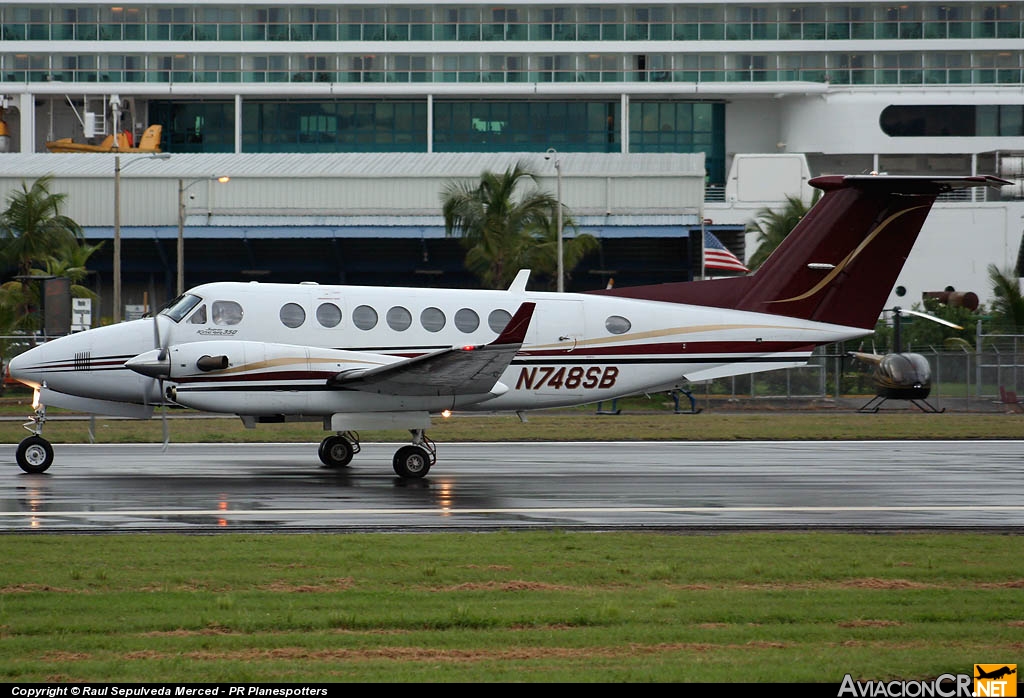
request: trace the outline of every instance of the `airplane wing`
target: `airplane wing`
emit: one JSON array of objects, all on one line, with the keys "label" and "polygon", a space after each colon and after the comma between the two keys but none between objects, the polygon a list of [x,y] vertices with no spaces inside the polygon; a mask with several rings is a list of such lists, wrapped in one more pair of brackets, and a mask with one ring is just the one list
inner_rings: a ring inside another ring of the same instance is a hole
[{"label": "airplane wing", "polygon": [[359,369],[341,372],[328,380],[328,385],[335,388],[358,390],[390,395],[425,396],[465,394],[483,394],[491,391],[522,345],[535,308],[535,303],[527,302],[521,305],[500,336],[488,344],[445,349],[373,369]]}]

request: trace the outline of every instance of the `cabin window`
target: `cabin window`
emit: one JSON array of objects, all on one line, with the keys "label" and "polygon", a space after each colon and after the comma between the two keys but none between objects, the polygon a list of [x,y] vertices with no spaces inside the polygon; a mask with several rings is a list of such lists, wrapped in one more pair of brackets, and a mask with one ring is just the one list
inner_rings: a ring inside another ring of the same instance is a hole
[{"label": "cabin window", "polygon": [[510,321],[511,317],[510,313],[502,309],[496,309],[489,314],[488,319],[488,324],[491,330],[497,334],[501,334]]},{"label": "cabin window", "polygon": [[446,321],[446,317],[442,310],[435,307],[428,307],[422,311],[420,318],[421,325],[428,331],[433,332],[437,332],[444,328]]},{"label": "cabin window", "polygon": [[189,318],[187,323],[194,324],[207,324],[207,314],[206,305],[202,304]]},{"label": "cabin window", "polygon": [[316,318],[320,325],[324,327],[331,328],[335,327],[340,324],[342,317],[342,313],[339,307],[332,303],[323,303],[316,309]]},{"label": "cabin window", "polygon": [[378,315],[374,309],[365,305],[360,305],[353,310],[352,315],[352,320],[356,327],[363,330],[368,330],[372,329],[376,326],[378,319]]},{"label": "cabin window", "polygon": [[409,328],[412,322],[412,317],[409,310],[400,306],[394,306],[388,310],[386,317],[387,324],[392,329],[396,331],[403,331]]},{"label": "cabin window", "polygon": [[631,329],[631,324],[629,320],[621,316],[614,315],[608,317],[605,322],[605,324],[607,331],[613,334],[623,334],[627,332]]},{"label": "cabin window", "polygon": [[457,328],[464,333],[473,333],[479,326],[479,317],[475,311],[467,308],[463,308],[455,313],[454,321]]},{"label": "cabin window", "polygon": [[212,316],[214,324],[221,325],[235,325],[241,322],[243,315],[243,309],[239,303],[232,301],[214,301],[212,305]]},{"label": "cabin window", "polygon": [[305,311],[301,306],[295,303],[286,303],[280,310],[279,316],[281,321],[286,327],[293,328],[297,328],[303,324],[305,320]]}]

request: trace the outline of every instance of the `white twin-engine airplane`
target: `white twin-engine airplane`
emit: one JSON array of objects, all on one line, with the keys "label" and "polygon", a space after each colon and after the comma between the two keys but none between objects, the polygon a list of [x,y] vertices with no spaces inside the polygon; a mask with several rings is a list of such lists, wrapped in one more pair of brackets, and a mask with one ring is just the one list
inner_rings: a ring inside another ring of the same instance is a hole
[{"label": "white twin-engine airplane", "polygon": [[995,177],[824,176],[810,181],[825,195],[758,271],[750,276],[599,291],[585,294],[526,291],[528,272],[522,271],[507,291],[232,283],[213,283],[194,288],[151,317],[73,334],[27,351],[10,362],[10,376],[36,389],[36,414],[26,427],[33,433],[17,447],[17,460],[23,471],[39,473],[51,466],[54,449],[41,437],[46,404],[93,413],[148,418],[158,404],[174,404],[206,412],[237,414],[248,428],[262,422],[317,420],[335,434],[322,440],[318,457],[327,467],[345,467],[359,450],[358,429],[409,428],[413,443],[396,451],[392,467],[401,478],[423,478],[436,460],[435,447],[425,434],[433,415],[450,411],[520,411],[596,402],[639,393],[667,390],[694,381],[804,364],[816,346],[869,335],[937,194],[953,189],[1006,184]]}]

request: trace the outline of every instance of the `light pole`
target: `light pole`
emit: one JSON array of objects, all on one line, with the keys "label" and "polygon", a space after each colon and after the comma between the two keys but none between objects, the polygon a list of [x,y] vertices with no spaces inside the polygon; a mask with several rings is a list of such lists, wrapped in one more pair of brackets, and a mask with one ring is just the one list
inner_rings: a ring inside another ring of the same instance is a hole
[{"label": "light pole", "polygon": [[178,183],[177,247],[176,251],[177,261],[177,277],[176,296],[181,296],[184,291],[184,246],[185,192],[193,186],[201,182],[216,181],[223,184],[229,182],[231,177],[211,175],[210,177],[193,181],[186,186],[183,179],[179,178]]},{"label": "light pole", "polygon": [[560,158],[557,150],[550,148],[546,151],[545,159],[552,159],[557,175],[556,195],[557,203],[557,292],[564,292],[563,253],[563,233],[562,210],[562,182]]},{"label": "light pole", "polygon": [[114,220],[113,281],[113,295],[114,299],[113,318],[114,323],[121,322],[121,246],[120,213],[120,187],[121,171],[137,161],[148,159],[156,159],[165,160],[171,158],[170,154],[164,153],[150,155],[136,158],[125,163],[122,169],[119,152],[114,159]]}]

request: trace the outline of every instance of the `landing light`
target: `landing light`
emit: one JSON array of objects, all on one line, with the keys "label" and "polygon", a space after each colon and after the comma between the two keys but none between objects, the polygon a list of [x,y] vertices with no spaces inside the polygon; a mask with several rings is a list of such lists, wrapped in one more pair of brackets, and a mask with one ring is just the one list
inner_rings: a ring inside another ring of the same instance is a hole
[{"label": "landing light", "polygon": [[451,414],[451,410],[446,410],[441,411],[441,416],[446,419],[450,417],[452,413]]},{"label": "landing light", "polygon": [[33,391],[32,408],[35,410],[39,408],[40,400],[40,392],[39,388],[35,388]]}]

